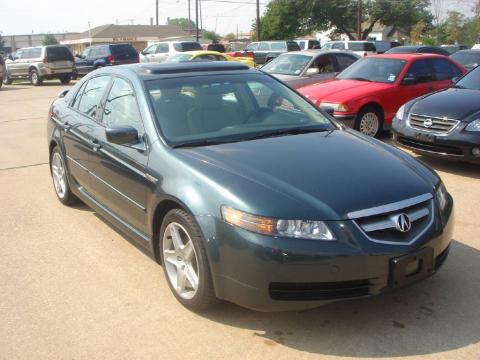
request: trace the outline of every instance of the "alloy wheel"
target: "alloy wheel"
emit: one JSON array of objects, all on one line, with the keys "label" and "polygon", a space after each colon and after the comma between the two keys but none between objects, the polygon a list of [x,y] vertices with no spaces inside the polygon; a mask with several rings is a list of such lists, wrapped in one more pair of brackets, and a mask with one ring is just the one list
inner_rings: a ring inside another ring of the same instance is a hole
[{"label": "alloy wheel", "polygon": [[178,223],[172,222],[166,228],[163,235],[163,254],[164,264],[168,279],[174,289],[179,296],[184,299],[192,299],[195,295],[198,289],[199,283],[199,272],[197,255],[192,241],[188,233],[184,227]]},{"label": "alloy wheel", "polygon": [[63,199],[65,196],[67,188],[67,185],[63,160],[58,152],[54,152],[51,163],[51,169],[54,186],[56,192],[59,198]]},{"label": "alloy wheel", "polygon": [[379,127],[379,120],[378,115],[372,112],[368,112],[364,114],[360,120],[359,127],[360,132],[364,134],[372,137],[376,135],[378,131]]}]

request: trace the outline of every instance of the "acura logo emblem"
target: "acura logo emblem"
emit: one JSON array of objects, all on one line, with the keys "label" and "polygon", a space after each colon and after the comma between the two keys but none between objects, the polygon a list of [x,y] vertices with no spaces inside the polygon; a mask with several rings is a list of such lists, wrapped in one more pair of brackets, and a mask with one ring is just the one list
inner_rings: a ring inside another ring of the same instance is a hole
[{"label": "acura logo emblem", "polygon": [[433,123],[432,119],[429,118],[425,120],[424,123],[424,127],[429,128],[433,125]]},{"label": "acura logo emblem", "polygon": [[395,220],[395,226],[397,230],[404,233],[410,231],[411,227],[411,223],[410,219],[407,214],[403,213],[399,215],[398,215]]}]

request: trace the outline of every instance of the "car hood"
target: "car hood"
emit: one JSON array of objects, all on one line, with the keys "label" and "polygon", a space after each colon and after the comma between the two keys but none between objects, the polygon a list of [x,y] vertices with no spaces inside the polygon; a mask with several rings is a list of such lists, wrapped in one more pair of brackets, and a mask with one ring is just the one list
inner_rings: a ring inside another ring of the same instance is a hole
[{"label": "car hood", "polygon": [[176,149],[177,155],[183,157],[182,161],[190,163],[201,176],[218,185],[233,198],[242,200],[228,205],[237,207],[241,210],[280,218],[332,220],[347,219],[350,212],[378,206],[402,200],[431,192],[438,180],[435,174],[401,151],[352,131],[335,130],[328,132],[294,135],[187,149]]},{"label": "car hood", "polygon": [[477,118],[475,115],[480,113],[480,91],[476,90],[453,88],[444,90],[425,96],[413,104],[409,111],[419,115],[423,115],[460,120],[465,121],[470,121]]},{"label": "car hood", "polygon": [[353,99],[357,99],[369,95],[377,91],[382,91],[392,87],[392,84],[353,80],[338,80],[337,80],[319,84],[308,85],[297,89],[303,95],[312,100],[318,100],[332,102],[344,102]]}]

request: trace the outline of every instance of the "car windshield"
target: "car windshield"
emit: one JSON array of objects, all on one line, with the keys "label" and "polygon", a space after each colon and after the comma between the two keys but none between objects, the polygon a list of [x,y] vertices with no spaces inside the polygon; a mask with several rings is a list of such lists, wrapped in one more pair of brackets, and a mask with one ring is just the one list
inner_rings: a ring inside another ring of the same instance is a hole
[{"label": "car windshield", "polygon": [[294,75],[299,75],[305,68],[312,58],[311,56],[294,54],[288,54],[277,57],[262,67],[262,71],[269,73],[275,74]]},{"label": "car windshield", "polygon": [[180,62],[189,61],[192,57],[192,55],[190,54],[180,53],[182,54],[176,54],[169,57],[165,62],[168,63],[176,63]]},{"label": "car windshield", "polygon": [[480,64],[480,51],[476,53],[462,52],[457,52],[452,55],[451,56],[452,59],[457,62],[465,66],[474,67]]},{"label": "car windshield", "polygon": [[338,79],[347,80],[353,80],[368,81],[384,83],[391,83],[395,82],[406,63],[406,60],[381,58],[368,57],[357,61],[337,76]]},{"label": "car windshield", "polygon": [[466,75],[455,84],[455,87],[460,88],[471,89],[476,90],[480,90],[480,67],[477,67]]},{"label": "car windshield", "polygon": [[158,123],[165,140],[172,146],[198,146],[217,143],[250,140],[255,138],[333,130],[334,126],[318,109],[306,101],[295,92],[280,82],[262,74],[247,74],[196,76],[156,79],[146,81],[146,87]]}]

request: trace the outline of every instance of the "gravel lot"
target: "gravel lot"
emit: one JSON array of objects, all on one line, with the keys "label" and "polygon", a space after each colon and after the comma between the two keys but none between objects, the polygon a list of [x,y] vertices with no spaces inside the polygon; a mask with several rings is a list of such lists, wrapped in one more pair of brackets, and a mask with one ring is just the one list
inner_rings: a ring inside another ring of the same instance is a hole
[{"label": "gravel lot", "polygon": [[447,263],[436,276],[414,286],[384,296],[335,304],[309,311],[274,314],[257,313],[226,303],[208,313],[200,315],[188,311],[178,304],[170,293],[161,268],[87,207],[66,208],[57,201],[50,181],[45,125],[49,104],[63,87],[53,80],[40,88],[21,83],[3,87],[0,94],[0,359],[177,359],[201,358],[216,359],[297,359],[354,357],[371,358],[408,357],[431,359],[480,359],[480,215],[480,167],[466,164],[448,163],[421,157],[439,172],[456,202],[456,224],[453,247]]}]

